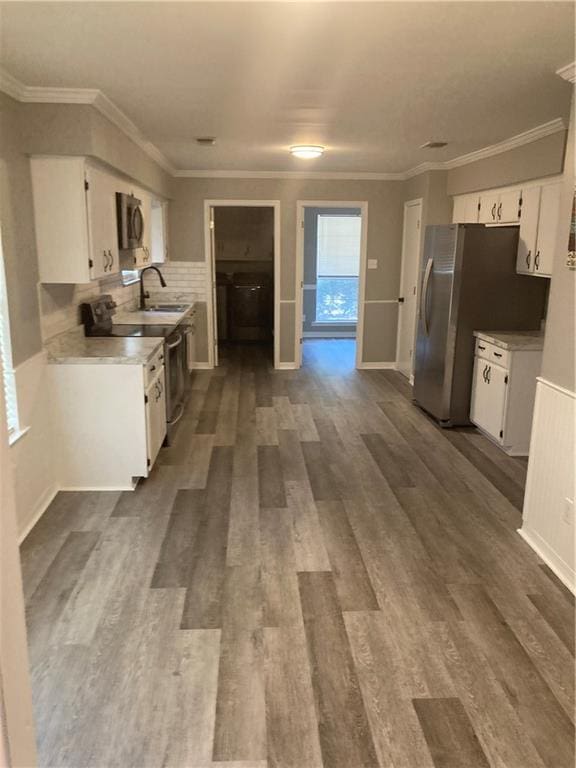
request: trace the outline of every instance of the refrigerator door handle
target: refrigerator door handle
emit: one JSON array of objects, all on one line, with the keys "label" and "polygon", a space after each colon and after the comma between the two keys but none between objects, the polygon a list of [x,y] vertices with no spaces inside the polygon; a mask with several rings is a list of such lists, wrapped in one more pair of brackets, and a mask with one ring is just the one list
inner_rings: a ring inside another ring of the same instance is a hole
[{"label": "refrigerator door handle", "polygon": [[429,328],[427,308],[428,304],[428,296],[429,282],[433,264],[433,259],[429,258],[426,266],[422,289],[420,313],[422,318],[423,327],[425,335],[429,336]]}]

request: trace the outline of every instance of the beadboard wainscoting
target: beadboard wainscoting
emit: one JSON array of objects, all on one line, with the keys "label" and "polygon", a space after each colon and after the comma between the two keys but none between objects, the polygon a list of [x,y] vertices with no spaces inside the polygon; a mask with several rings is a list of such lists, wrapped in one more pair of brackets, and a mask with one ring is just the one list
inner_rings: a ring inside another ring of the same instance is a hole
[{"label": "beadboard wainscoting", "polygon": [[576,394],[539,377],[537,385],[526,490],[523,512],[523,523],[520,534],[572,592],[576,592],[574,526],[575,466],[575,445]]},{"label": "beadboard wainscoting", "polygon": [[46,354],[42,351],[27,360],[15,369],[15,375],[20,427],[28,430],[9,449],[14,468],[16,512],[19,538],[22,541],[49,505],[59,488],[53,441],[54,433],[52,421],[52,410],[49,393],[47,371]]}]

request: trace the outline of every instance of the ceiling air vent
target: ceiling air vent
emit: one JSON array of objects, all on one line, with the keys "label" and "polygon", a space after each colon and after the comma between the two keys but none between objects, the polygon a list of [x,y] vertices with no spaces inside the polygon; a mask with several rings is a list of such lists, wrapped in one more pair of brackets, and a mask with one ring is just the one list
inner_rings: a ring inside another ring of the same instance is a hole
[{"label": "ceiling air vent", "polygon": [[447,146],[447,142],[441,141],[428,141],[419,148],[426,149],[433,149],[442,148],[446,146]]},{"label": "ceiling air vent", "polygon": [[216,142],[216,141],[215,137],[197,137],[196,139],[196,143],[202,146],[213,146]]}]

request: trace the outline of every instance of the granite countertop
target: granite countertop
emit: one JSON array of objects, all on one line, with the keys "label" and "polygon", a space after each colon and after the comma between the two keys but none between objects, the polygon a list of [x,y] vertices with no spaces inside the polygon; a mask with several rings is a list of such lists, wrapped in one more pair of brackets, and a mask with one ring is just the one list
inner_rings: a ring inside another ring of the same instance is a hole
[{"label": "granite countertop", "polygon": [[544,343],[544,333],[541,331],[534,330],[530,331],[474,331],[474,336],[505,350],[510,351],[539,351],[543,349]]},{"label": "granite countertop", "polygon": [[[113,317],[113,325],[177,325],[194,310],[194,304],[190,303],[184,312],[153,312],[137,310],[126,312],[121,312]],[[173,302],[159,299],[156,303],[160,304],[164,303],[168,304]]]},{"label": "granite countertop", "polygon": [[165,341],[161,338],[139,337],[135,338],[97,337],[88,338],[77,332],[69,332],[56,337],[46,344],[48,362],[52,364],[108,364],[145,365],[162,346]]}]

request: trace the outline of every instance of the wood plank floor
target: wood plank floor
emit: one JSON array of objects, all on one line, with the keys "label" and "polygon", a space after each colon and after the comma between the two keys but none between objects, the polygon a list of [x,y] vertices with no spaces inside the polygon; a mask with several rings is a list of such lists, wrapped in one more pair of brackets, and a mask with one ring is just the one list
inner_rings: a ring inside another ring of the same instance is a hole
[{"label": "wood plank floor", "polygon": [[527,462],[507,457],[473,429],[442,431],[411,403],[411,386],[395,371],[355,371],[352,341],[306,341],[301,371],[273,371],[266,348],[246,345],[223,350],[221,368],[194,375],[192,396],[172,447],[163,448],[153,474],[132,493],[60,493],[23,544],[22,555],[34,696],[41,767],[145,768],[566,768],[574,767],[574,599],[517,535]]}]

